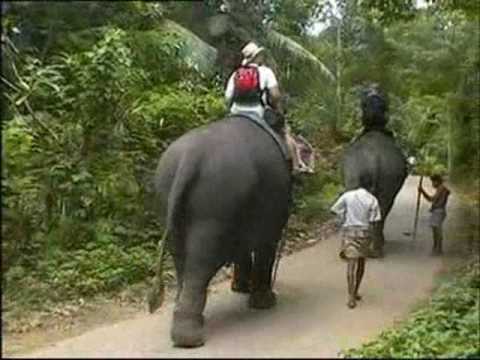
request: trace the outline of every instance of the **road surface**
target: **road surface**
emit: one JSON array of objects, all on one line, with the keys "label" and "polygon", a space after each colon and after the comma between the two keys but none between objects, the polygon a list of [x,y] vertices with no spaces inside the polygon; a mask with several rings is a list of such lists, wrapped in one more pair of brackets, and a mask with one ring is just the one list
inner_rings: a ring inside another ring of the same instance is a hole
[{"label": "road surface", "polygon": [[278,294],[278,305],[272,310],[252,310],[247,307],[247,296],[230,292],[228,283],[217,284],[209,296],[205,313],[206,319],[207,342],[204,347],[193,349],[173,349],[169,338],[172,304],[167,304],[154,315],[142,313],[135,318],[93,330],[76,337],[53,344],[46,344],[44,348],[28,354],[16,355],[22,357],[229,357],[336,357],[341,349],[357,346],[373,337],[406,315],[418,301],[426,298],[434,285],[434,276],[442,267],[445,261],[455,257],[457,246],[449,238],[449,233],[455,233],[455,195],[451,196],[447,224],[449,228],[444,245],[446,254],[443,258],[430,256],[432,240],[427,221],[428,217],[427,204],[423,201],[416,243],[403,233],[412,230],[418,179],[410,176],[397,199],[386,225],[386,255],[384,259],[367,261],[365,277],[360,292],[364,298],[353,311],[346,306],[346,265],[338,257],[339,238],[335,236],[322,240],[315,246],[308,248],[282,260],[275,289]]}]

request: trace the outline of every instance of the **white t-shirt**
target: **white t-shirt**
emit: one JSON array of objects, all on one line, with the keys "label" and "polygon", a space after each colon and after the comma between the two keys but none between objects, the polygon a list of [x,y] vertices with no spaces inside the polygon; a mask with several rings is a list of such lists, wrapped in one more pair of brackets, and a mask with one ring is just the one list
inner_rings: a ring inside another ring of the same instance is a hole
[{"label": "white t-shirt", "polygon": [[[272,70],[268,66],[253,64],[253,63],[248,66],[254,66],[258,67],[259,73],[260,90],[271,89],[278,86],[278,82]],[[262,120],[265,110],[261,103],[252,105],[250,104],[240,104],[233,102],[230,110],[232,114],[245,113],[253,113],[257,115]],[[235,71],[229,79],[227,85],[226,89],[225,94],[227,101],[231,100],[234,94],[234,81]],[[262,99],[265,104],[267,101],[265,91],[262,95]]]},{"label": "white t-shirt", "polygon": [[335,203],[331,208],[332,211],[343,218],[343,227],[354,226],[359,226],[367,228],[371,222],[380,221],[381,219],[381,214],[378,201],[374,195],[362,188],[357,189],[345,192]]}]

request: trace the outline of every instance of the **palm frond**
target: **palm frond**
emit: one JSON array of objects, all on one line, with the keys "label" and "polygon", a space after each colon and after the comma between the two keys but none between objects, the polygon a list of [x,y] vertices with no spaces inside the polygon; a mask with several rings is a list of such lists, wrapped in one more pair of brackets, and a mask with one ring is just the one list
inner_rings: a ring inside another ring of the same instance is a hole
[{"label": "palm frond", "polygon": [[288,52],[292,56],[299,60],[306,62],[313,65],[319,69],[323,75],[333,82],[336,80],[335,76],[321,60],[308,50],[300,44],[294,40],[289,37],[282,34],[272,29],[266,30],[266,34],[267,46],[275,48],[280,48]]},{"label": "palm frond", "polygon": [[197,67],[198,70],[206,74],[210,74],[214,69],[217,56],[217,49],[200,38],[191,31],[176,22],[165,18],[162,22],[163,30],[172,32],[178,35],[184,44],[182,48],[182,56],[184,56],[186,61]]}]

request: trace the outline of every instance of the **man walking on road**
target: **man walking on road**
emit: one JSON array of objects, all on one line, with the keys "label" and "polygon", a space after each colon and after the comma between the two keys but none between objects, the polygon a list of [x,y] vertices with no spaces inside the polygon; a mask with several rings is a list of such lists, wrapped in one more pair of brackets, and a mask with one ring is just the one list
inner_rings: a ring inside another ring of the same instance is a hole
[{"label": "man walking on road", "polygon": [[347,261],[347,280],[349,300],[347,304],[349,308],[355,308],[357,300],[361,300],[361,296],[358,293],[359,287],[365,271],[365,258],[367,257],[370,243],[372,239],[372,223],[382,220],[378,201],[375,196],[365,189],[370,189],[369,182],[366,178],[361,180],[362,186],[356,189],[345,192],[330,209],[341,218],[342,226],[342,243],[339,255],[342,259]]}]

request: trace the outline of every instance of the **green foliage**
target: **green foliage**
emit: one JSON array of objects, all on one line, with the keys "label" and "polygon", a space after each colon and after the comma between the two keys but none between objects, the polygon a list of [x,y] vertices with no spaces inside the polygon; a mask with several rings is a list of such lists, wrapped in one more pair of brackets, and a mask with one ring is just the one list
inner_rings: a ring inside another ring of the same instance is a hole
[{"label": "green foliage", "polygon": [[301,35],[313,21],[318,18],[319,14],[323,7],[323,3],[315,0],[304,0],[300,1],[296,0],[277,0],[272,2],[272,15],[271,13],[272,20],[277,28],[283,33],[291,35]]},{"label": "green foliage", "polygon": [[199,87],[195,87],[193,83],[183,83],[176,87],[171,87],[154,89],[153,91],[145,92],[143,97],[139,100],[134,112],[141,116],[143,122],[159,135],[168,138],[175,138],[187,131],[188,129],[204,125],[209,122],[220,118],[225,111],[223,100],[219,92],[213,92],[208,89]]},{"label": "green foliage", "polygon": [[6,296],[8,300],[13,298],[26,304],[41,306],[42,296],[45,300],[54,301],[60,301],[74,299],[79,296],[91,296],[99,293],[117,290],[129,284],[138,282],[153,274],[153,267],[156,247],[152,244],[148,246],[143,245],[124,246],[119,239],[109,234],[98,233],[96,238],[88,242],[86,246],[74,250],[66,251],[53,246],[48,256],[41,260],[34,272],[21,265],[15,265],[7,272],[5,280],[7,285]]},{"label": "green foliage", "polygon": [[434,9],[439,9],[439,10],[447,13],[452,12],[460,12],[464,15],[471,19],[475,19],[478,21],[480,14],[480,4],[475,1],[448,0],[427,0],[427,3],[434,5]]},{"label": "green foliage", "polygon": [[132,246],[124,250],[120,245],[113,243],[107,238],[103,242],[101,238],[85,249],[79,249],[70,253],[60,251],[55,253],[39,266],[39,272],[46,275],[45,281],[63,298],[73,298],[79,295],[87,296],[100,292],[115,290],[123,286],[137,282],[152,274],[151,267],[154,261],[155,250],[153,246],[149,248],[142,246]]},{"label": "green foliage", "polygon": [[188,130],[219,118],[224,110],[223,99],[214,82],[207,82],[189,62],[178,60],[183,48],[182,40],[173,33],[160,30],[136,30],[128,33],[116,27],[105,27],[95,43],[81,51],[55,53],[45,63],[33,55],[19,58],[14,66],[18,69],[14,83],[7,93],[10,111],[14,115],[2,123],[4,133],[2,150],[7,154],[2,176],[3,211],[6,215],[2,227],[3,273],[2,280],[6,285],[6,301],[34,305],[43,297],[57,301],[114,290],[151,276],[161,229],[147,206],[150,196],[149,181],[161,153],[168,143]]},{"label": "green foliage", "polygon": [[[21,50],[40,54],[44,56],[50,55],[60,50],[68,51],[75,50],[82,51],[91,46],[96,39],[95,32],[100,27],[107,25],[121,29],[144,30],[152,29],[163,18],[165,11],[159,3],[148,3],[140,1],[117,1],[106,3],[99,1],[91,1],[87,3],[80,1],[59,2],[55,1],[25,1],[23,2],[8,2],[5,21],[9,28],[15,26],[21,29],[19,40]],[[65,41],[68,39],[74,40],[73,42]]]},{"label": "green foliage", "polygon": [[158,30],[152,30],[148,31],[131,31],[128,35],[128,41],[129,45],[133,50],[133,60],[138,68],[150,70],[148,80],[152,86],[159,83],[170,83],[180,80],[183,68],[181,63],[180,50],[182,46],[180,38],[175,33],[165,33],[160,36]]},{"label": "green foliage", "polygon": [[373,358],[412,358],[423,357],[436,358],[440,357],[453,358],[471,358],[480,356],[479,340],[480,336],[480,326],[478,320],[480,316],[480,285],[479,278],[480,266],[477,259],[467,266],[457,275],[455,279],[444,284],[435,292],[429,304],[416,311],[405,321],[399,326],[382,332],[378,338],[356,349],[350,349],[344,353],[345,357],[350,358],[366,357]]},{"label": "green foliage", "polygon": [[409,153],[417,153],[421,159],[431,156],[436,157],[436,162],[446,164],[448,156],[447,152],[448,132],[448,112],[447,103],[441,98],[437,96],[427,95],[410,98],[400,106],[396,112],[391,115],[391,127],[396,130],[400,136],[404,146]]},{"label": "green foliage", "polygon": [[427,176],[431,176],[435,174],[446,175],[447,173],[447,168],[443,164],[438,162],[438,159],[433,156],[427,154],[427,155],[422,156],[419,162],[416,167],[416,172],[421,175]]},{"label": "green foliage", "polygon": [[[384,1],[372,0],[361,1],[361,5],[366,13],[372,20],[380,22],[386,24],[391,23],[395,21],[402,20],[409,20],[413,18],[415,14],[415,0],[404,0],[388,2]],[[346,0],[341,1],[346,2]]]},{"label": "green foliage", "polygon": [[329,179],[328,177],[316,176],[316,178],[310,181],[301,191],[305,193],[300,196],[301,201],[297,206],[297,214],[301,216],[306,222],[316,221],[327,218],[330,214],[329,210],[338,196],[342,192],[343,186],[339,184],[339,179]]}]

